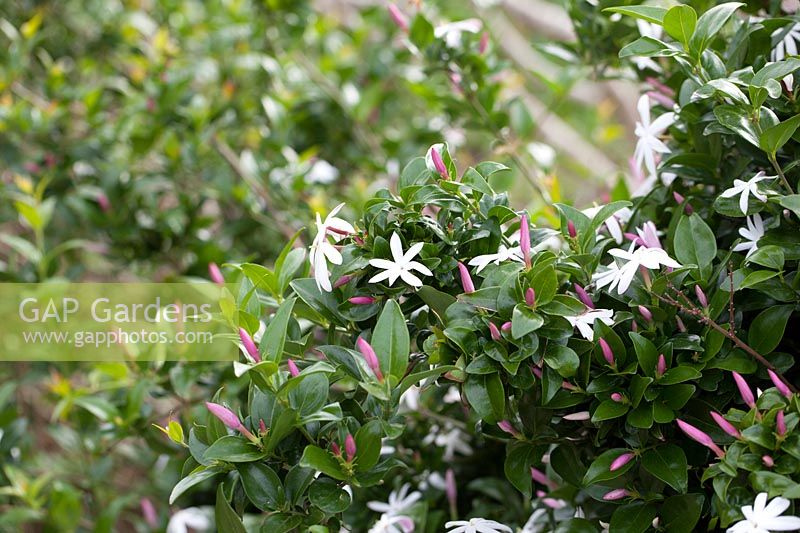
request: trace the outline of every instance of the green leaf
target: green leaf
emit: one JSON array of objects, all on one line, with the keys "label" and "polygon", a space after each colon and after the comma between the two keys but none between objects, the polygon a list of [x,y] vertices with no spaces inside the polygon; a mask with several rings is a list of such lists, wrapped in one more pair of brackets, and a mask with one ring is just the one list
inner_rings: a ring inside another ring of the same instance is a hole
[{"label": "green leaf", "polygon": [[776,270],[783,270],[785,259],[784,249],[779,246],[773,245],[766,245],[764,246],[760,246],[747,260],[748,263],[753,263]]},{"label": "green leaf", "polygon": [[574,376],[580,364],[580,360],[577,354],[569,347],[553,343],[549,343],[544,355],[544,360],[549,367],[555,370],[563,377],[570,377]]},{"label": "green leaf", "polygon": [[667,498],[661,508],[662,524],[668,533],[681,533],[689,531],[694,531],[695,526],[700,518],[705,497],[701,494],[686,494],[684,495],[678,495]]},{"label": "green leaf", "polygon": [[327,514],[336,514],[344,511],[351,505],[351,498],[349,493],[338,486],[336,482],[330,479],[325,478],[321,478],[314,481],[309,490],[309,499],[311,503]]},{"label": "green leaf", "polygon": [[685,493],[688,487],[687,462],[684,452],[680,447],[672,444],[664,444],[646,451],[642,456],[642,465],[645,469],[656,477],[669,485],[679,493]]},{"label": "green leaf", "polygon": [[752,323],[748,335],[748,344],[757,352],[763,356],[773,351],[782,341],[787,323],[794,309],[794,305],[780,305],[771,307],[761,312]]},{"label": "green leaf", "polygon": [[314,469],[302,467],[298,465],[294,465],[289,471],[285,479],[285,499],[293,506],[299,505],[306,490],[314,480],[316,472]]},{"label": "green leaf", "polygon": [[380,457],[381,439],[383,436],[381,421],[377,420],[372,420],[364,425],[356,432],[355,439],[356,447],[357,451],[356,456],[356,462],[357,470],[362,471],[371,469],[378,461]]},{"label": "green leaf", "polygon": [[469,375],[465,383],[464,390],[467,400],[481,418],[490,422],[498,421],[504,418],[505,400],[505,394],[502,382],[498,374],[490,374],[488,375]]},{"label": "green leaf", "polygon": [[651,377],[655,377],[655,370],[658,360],[658,352],[655,346],[646,338],[636,332],[629,332],[629,336],[632,340],[640,367],[645,375]]},{"label": "green leaf", "polygon": [[533,444],[525,442],[511,442],[506,449],[506,456],[504,464],[504,471],[507,478],[526,498],[530,498],[532,493],[531,466],[541,458],[541,454]]},{"label": "green leaf", "polygon": [[372,333],[372,345],[378,357],[382,371],[398,378],[402,377],[406,370],[410,349],[410,338],[404,316],[397,302],[393,300],[388,300]]},{"label": "green leaf", "polygon": [[794,134],[800,125],[800,113],[782,122],[763,131],[759,137],[759,147],[771,156],[774,157],[776,153]]},{"label": "green leaf", "polygon": [[263,511],[273,511],[278,509],[284,505],[285,501],[284,489],[278,476],[270,467],[263,463],[259,462],[239,464],[237,466],[242,482],[245,493],[250,501],[258,508]]},{"label": "green leaf", "polygon": [[277,291],[277,276],[269,269],[261,265],[249,263],[240,264],[239,267],[245,275],[257,288],[268,291],[274,295]]},{"label": "green leaf", "polygon": [[303,467],[316,469],[332,478],[339,480],[346,480],[347,478],[337,461],[326,451],[314,445],[309,445],[305,448],[299,464]]},{"label": "green leaf", "polygon": [[609,533],[642,533],[651,528],[651,524],[657,513],[657,507],[653,504],[642,502],[635,502],[618,507],[614,512],[611,518],[609,529]]},{"label": "green leaf", "polygon": [[624,453],[629,453],[630,450],[623,448],[615,448],[606,451],[596,458],[589,467],[582,481],[583,486],[587,486],[606,481],[619,477],[629,470],[637,461],[633,460],[620,468],[614,471],[609,470],[611,463]]},{"label": "green leaf", "polygon": [[703,375],[699,371],[692,367],[684,365],[668,369],[658,381],[659,385],[670,385],[680,383],[691,380],[698,379]]},{"label": "green leaf", "polygon": [[737,9],[745,4],[737,2],[730,2],[717,5],[701,15],[697,21],[695,30],[690,41],[690,47],[695,57],[700,57],[702,52],[708,45],[713,38],[720,30]]},{"label": "green leaf", "polygon": [[620,6],[603,9],[603,13],[616,13],[644,20],[661,26],[668,9],[660,7],[645,5],[634,5],[632,6]]},{"label": "green leaf", "polygon": [[730,105],[719,105],[714,108],[714,114],[720,124],[743,138],[755,146],[760,148],[759,137],[750,119],[750,117],[746,109],[740,106]]},{"label": "green leaf", "polygon": [[668,34],[688,48],[688,43],[694,32],[697,21],[697,15],[693,8],[687,5],[678,5],[669,9],[664,16],[663,23],[663,27]]},{"label": "green leaf", "polygon": [[223,488],[223,484],[219,484],[217,488],[215,510],[215,522],[218,533],[247,533],[241,519],[231,506],[224,494]]},{"label": "green leaf", "polygon": [[754,74],[753,78],[750,81],[750,85],[757,87],[766,87],[768,81],[774,79],[782,79],[800,68],[800,59],[794,58],[788,58],[784,60],[767,64]]},{"label": "green leaf", "polygon": [[629,408],[627,404],[622,403],[611,400],[605,400],[599,404],[592,415],[591,421],[595,423],[620,417],[626,414]]},{"label": "green leaf", "polygon": [[249,441],[241,437],[232,435],[228,435],[217,440],[207,448],[204,454],[204,459],[209,460],[215,460],[235,463],[240,462],[249,462],[256,461],[266,456],[266,453],[262,451]]},{"label": "green leaf", "polygon": [[267,361],[280,362],[282,358],[287,332],[289,321],[292,317],[292,310],[295,304],[296,298],[289,298],[281,304],[267,327],[260,344],[260,349],[263,360]]},{"label": "green leaf", "polygon": [[791,210],[800,218],[800,194],[794,194],[792,195],[783,196],[780,200],[780,205]]},{"label": "green leaf", "polygon": [[184,492],[190,488],[225,471],[223,468],[216,466],[208,467],[204,466],[200,466],[193,471],[187,476],[182,479],[176,484],[171,493],[169,499],[169,504],[172,505],[178,497],[180,497]]},{"label": "green leaf", "polygon": [[678,261],[685,265],[693,264],[698,266],[702,279],[707,280],[712,273],[712,262],[716,256],[717,250],[716,239],[714,233],[698,214],[695,213],[688,217],[683,215],[677,226],[674,240],[675,254]]},{"label": "green leaf", "polygon": [[426,47],[434,41],[434,29],[430,22],[419,12],[414,18],[409,29],[409,40],[417,47],[421,49]]},{"label": "green leaf", "polygon": [[667,57],[676,55],[680,52],[667,44],[657,39],[650,37],[641,37],[623,47],[618,54],[619,58],[636,57]]},{"label": "green leaf", "polygon": [[429,286],[423,286],[417,291],[417,295],[426,303],[444,325],[446,325],[445,317],[447,308],[451,305],[456,302],[456,298],[449,294],[440,291]]},{"label": "green leaf", "polygon": [[540,328],[544,322],[543,318],[532,310],[526,304],[519,304],[514,307],[512,315],[512,326],[511,331],[513,339],[518,339]]},{"label": "green leaf", "polygon": [[291,407],[297,411],[301,417],[310,415],[315,413],[327,403],[329,386],[328,378],[323,374],[316,373],[305,376],[299,376],[293,379],[301,380],[298,386],[289,392],[289,400]]},{"label": "green leaf", "polygon": [[568,483],[576,487],[580,487],[583,478],[586,473],[586,468],[582,463],[577,449],[572,444],[560,444],[550,452],[550,464],[557,474]]}]

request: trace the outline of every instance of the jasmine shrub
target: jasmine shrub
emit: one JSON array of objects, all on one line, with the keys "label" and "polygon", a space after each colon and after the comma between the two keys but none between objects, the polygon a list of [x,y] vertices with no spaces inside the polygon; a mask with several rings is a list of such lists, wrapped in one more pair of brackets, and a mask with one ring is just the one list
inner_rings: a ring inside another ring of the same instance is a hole
[{"label": "jasmine shrub", "polygon": [[561,203],[552,206],[557,229],[537,226],[489,184],[507,168],[491,161],[460,169],[443,143],[408,163],[393,190],[380,190],[355,218],[341,205],[320,219],[309,251],[288,244],[272,270],[253,264],[227,265],[226,276],[242,279],[242,290],[222,303],[223,317],[242,330],[243,356],[235,365],[236,381],[209,400],[214,407],[179,440],[191,453],[171,500],[207,480],[217,484],[216,519],[220,531],[243,531],[242,517],[266,531],[367,531],[534,531],[618,531],[730,529],[735,532],[800,529],[800,521],[788,507],[800,494],[800,416],[794,367],[799,298],[800,221],[795,134],[800,123],[792,77],[800,60],[786,56],[795,22],[786,18],[751,19],[737,12],[742,4],[727,2],[698,15],[692,7],[625,6],[609,10],[642,22],[616,21],[627,32],[647,30],[619,52],[622,58],[637,57],[643,78],[657,76],[640,100],[634,171],[640,181],[634,196],[581,210]]}]

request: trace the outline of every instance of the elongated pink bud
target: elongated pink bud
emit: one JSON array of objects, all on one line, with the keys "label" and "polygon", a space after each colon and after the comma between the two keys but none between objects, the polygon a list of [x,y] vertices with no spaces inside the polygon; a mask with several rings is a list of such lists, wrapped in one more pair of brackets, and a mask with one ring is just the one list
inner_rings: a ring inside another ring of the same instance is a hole
[{"label": "elongated pink bud", "polygon": [[353,278],[353,276],[349,275],[345,275],[343,276],[342,276],[333,283],[333,288],[338,288],[350,282]]},{"label": "elongated pink bud", "polygon": [[538,378],[541,379],[543,374],[542,375],[542,371],[540,368],[533,366],[531,366],[531,370],[534,375]]},{"label": "elongated pink bud", "polygon": [[562,416],[564,420],[573,421],[585,421],[590,419],[590,415],[589,411],[579,411]]},{"label": "elongated pink bud", "polygon": [[716,445],[708,434],[690,424],[678,419],[676,421],[679,427],[687,436],[710,449],[720,458],[724,457],[724,452]]},{"label": "elongated pink bud", "polygon": [[673,191],[673,197],[676,202],[676,203],[681,204],[685,201],[685,197],[676,191]]},{"label": "elongated pink bud", "polygon": [[355,441],[352,435],[348,433],[345,440],[345,449],[346,459],[349,463],[353,460],[357,452],[356,445]]},{"label": "elongated pink bud", "polygon": [[530,287],[526,289],[525,294],[525,299],[526,305],[530,306],[531,307],[535,306],[536,300],[536,296],[535,291],[534,289]]},{"label": "elongated pink bud", "polygon": [[585,305],[591,309],[595,309],[594,303],[588,294],[582,286],[574,282],[573,287],[581,302]]},{"label": "elongated pink bud", "polygon": [[608,469],[613,472],[621,468],[631,461],[634,457],[634,453],[628,452],[622,454],[613,461]]},{"label": "elongated pink bud", "polygon": [[249,333],[243,328],[239,328],[239,333],[240,339],[246,351],[255,362],[261,362],[261,358],[258,349]]},{"label": "elongated pink bud", "polygon": [[765,466],[769,468],[771,468],[774,466],[774,462],[773,458],[769,455],[763,455],[762,457],[762,461]]},{"label": "elongated pink bud", "polygon": [[458,261],[458,266],[460,277],[461,282],[463,290],[467,294],[475,292],[475,288],[469,271],[466,266],[462,263]]},{"label": "elongated pink bud", "polygon": [[791,398],[793,394],[789,388],[780,378],[775,372],[768,368],[767,372],[771,380],[778,391],[788,399],[792,399]]},{"label": "elongated pink bud", "polygon": [[488,47],[489,41],[489,36],[488,32],[484,32],[481,36],[478,49],[479,53],[480,54],[484,54],[486,51]]},{"label": "elongated pink bud", "polygon": [[523,213],[520,218],[520,245],[524,261],[526,268],[530,268],[532,263],[531,254],[531,243],[529,223],[527,213]]},{"label": "elongated pink bud", "polygon": [[778,436],[783,437],[786,433],[787,429],[785,419],[784,411],[779,411],[776,417],[776,428]]},{"label": "elongated pink bud", "polygon": [[618,488],[620,489],[615,489],[608,492],[602,498],[607,501],[613,501],[622,499],[629,496],[629,490],[622,488]]},{"label": "elongated pink bud", "polygon": [[398,27],[405,32],[409,32],[409,26],[407,20],[405,16],[399,9],[395,4],[389,4],[387,8],[391,18]]},{"label": "elongated pink bud", "polygon": [[680,317],[676,315],[675,319],[679,331],[684,333],[688,331],[684,323]]},{"label": "elongated pink bud", "polygon": [[663,354],[659,354],[656,367],[656,373],[658,377],[662,376],[667,370],[667,366],[665,358]]},{"label": "elongated pink bud", "polygon": [[599,342],[603,356],[609,365],[614,366],[615,364],[615,360],[613,352],[610,346],[606,340],[600,337]]},{"label": "elongated pink bud", "polygon": [[708,301],[706,295],[702,289],[699,285],[695,285],[694,288],[697,298],[699,302],[703,308],[708,308]]},{"label": "elongated pink bud", "polygon": [[210,402],[206,402],[207,409],[226,426],[234,430],[240,430],[244,428],[238,416],[231,410],[221,405]]},{"label": "elongated pink bud", "polygon": [[731,436],[735,438],[739,438],[741,436],[739,431],[728,421],[715,411],[711,411],[710,415],[720,428],[726,433]]},{"label": "elongated pink bud", "polygon": [[298,368],[293,360],[289,359],[288,361],[287,359],[287,364],[289,372],[292,377],[297,377],[300,373]]},{"label": "elongated pink bud", "polygon": [[491,338],[495,341],[499,341],[502,337],[501,338],[501,333],[500,331],[495,324],[490,322],[489,324],[489,328],[491,336]]},{"label": "elongated pink bud", "polygon": [[158,527],[158,514],[152,502],[147,498],[141,498],[140,502],[140,506],[142,511],[143,518],[150,528],[155,529]]},{"label": "elongated pink bud", "polygon": [[368,296],[355,296],[348,299],[351,304],[358,305],[367,305],[375,303],[377,301],[376,298]]},{"label": "elongated pink bud", "polygon": [[332,451],[335,456],[341,456],[341,450],[339,446],[336,442],[331,442],[330,445]]},{"label": "elongated pink bud", "polygon": [[435,168],[442,178],[447,179],[449,178],[449,173],[441,155],[436,148],[431,148],[431,158]]},{"label": "elongated pink bud", "polygon": [[638,330],[638,325],[636,321],[634,319],[631,324],[631,329],[633,332],[637,332]]},{"label": "elongated pink bud", "polygon": [[652,314],[649,309],[644,306],[640,305],[639,304],[638,309],[643,318],[648,322],[652,322],[653,318]]},{"label": "elongated pink bud", "polygon": [[508,331],[512,329],[512,322],[508,321],[504,323],[503,323],[501,327],[501,330],[504,331]]},{"label": "elongated pink bud", "polygon": [[755,400],[754,396],[745,379],[736,371],[732,371],[733,377],[739,390],[742,399],[747,406],[751,408],[756,408]]},{"label": "elongated pink bud", "polygon": [[215,283],[219,285],[224,285],[225,280],[217,264],[213,262],[208,264],[208,270],[210,279]]},{"label": "elongated pink bud", "polygon": [[531,467],[531,475],[532,479],[536,482],[547,486],[553,488],[555,485],[553,481],[549,479],[545,473],[539,470],[534,467]]},{"label": "elongated pink bud", "polygon": [[105,193],[99,193],[96,198],[98,204],[103,212],[109,212],[111,208],[111,204],[110,201]]},{"label": "elongated pink bud", "polygon": [[503,431],[515,437],[519,436],[519,433],[508,420],[502,420],[496,425]]},{"label": "elongated pink bud", "polygon": [[383,381],[383,376],[380,368],[380,364],[376,354],[372,347],[363,337],[359,337],[356,343],[358,349],[364,357],[368,366],[372,371],[380,383]]},{"label": "elongated pink bud", "polygon": [[450,509],[456,509],[457,503],[457,485],[453,468],[449,468],[445,474],[445,490]]},{"label": "elongated pink bud", "polygon": [[610,398],[615,402],[619,403],[623,403],[625,401],[625,397],[620,393],[616,392],[611,394]]},{"label": "elongated pink bud", "polygon": [[267,428],[264,420],[263,419],[259,419],[259,432],[262,434],[266,434],[268,430],[268,428]]},{"label": "elongated pink bud", "polygon": [[575,225],[573,221],[569,220],[567,225],[568,233],[569,237],[573,238],[577,238],[577,233]]},{"label": "elongated pink bud", "polygon": [[572,391],[573,390],[577,390],[577,387],[571,383],[566,380],[563,380],[561,385],[563,389]]}]

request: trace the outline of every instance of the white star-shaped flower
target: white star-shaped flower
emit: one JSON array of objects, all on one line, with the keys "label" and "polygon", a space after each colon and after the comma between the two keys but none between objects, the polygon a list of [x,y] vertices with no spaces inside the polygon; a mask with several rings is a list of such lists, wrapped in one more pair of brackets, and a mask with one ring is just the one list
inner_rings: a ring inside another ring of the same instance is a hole
[{"label": "white star-shaped flower", "polygon": [[473,518],[468,521],[463,520],[451,521],[447,522],[444,526],[448,529],[448,533],[502,533],[500,532],[512,533],[512,529],[508,526],[495,521],[481,518]]},{"label": "white star-shaped flower", "polygon": [[393,258],[393,261],[382,259],[370,259],[369,264],[384,271],[376,275],[369,279],[369,283],[375,283],[389,279],[389,286],[392,286],[398,278],[410,285],[417,288],[422,286],[423,282],[415,275],[410,271],[415,270],[420,273],[427,276],[433,276],[432,272],[424,265],[411,259],[418,255],[425,243],[416,243],[411,246],[408,251],[404,253],[402,249],[402,244],[399,235],[394,231],[390,239],[390,247]]},{"label": "white star-shaped flower", "polygon": [[616,286],[618,294],[624,294],[640,267],[652,270],[665,266],[673,268],[681,268],[680,264],[669,256],[663,249],[657,248],[640,247],[634,251],[636,243],[632,243],[628,250],[618,249],[611,249],[608,253],[613,256],[621,259],[626,262],[621,266],[612,262],[605,271],[592,275],[597,288],[608,286],[608,291],[612,291]]},{"label": "white star-shaped flower", "polygon": [[609,326],[613,324],[613,311],[605,309],[596,309],[594,310],[589,310],[579,315],[564,317],[573,327],[577,327],[582,336],[589,341],[593,341],[593,325],[596,320],[600,320],[604,323]]},{"label": "white star-shaped flower", "polygon": [[498,249],[498,253],[477,256],[469,260],[468,264],[472,266],[477,266],[476,273],[480,273],[483,269],[491,263],[498,265],[503,262],[511,260],[509,261],[523,262],[523,258],[521,248],[520,246],[509,248],[501,244]]},{"label": "white star-shaped flower", "polygon": [[417,491],[409,492],[411,485],[407,482],[398,490],[391,491],[387,502],[371,501],[367,503],[367,507],[372,510],[390,516],[396,516],[401,515],[422,497],[421,493]]},{"label": "white star-shaped flower", "polygon": [[656,153],[667,153],[671,151],[658,137],[674,122],[675,116],[673,112],[664,113],[651,122],[650,111],[650,100],[648,95],[644,94],[639,99],[637,107],[640,116],[635,128],[635,135],[639,138],[635,150],[634,156],[637,164],[646,168],[651,175],[656,175]]},{"label": "white star-shaped flower", "polygon": [[409,517],[400,515],[384,515],[370,528],[368,533],[413,533],[415,528],[413,520]]},{"label": "white star-shaped flower", "polygon": [[757,495],[753,505],[742,506],[741,511],[745,518],[727,529],[727,533],[771,533],[777,531],[797,531],[800,527],[800,517],[794,516],[780,516],[790,505],[790,500],[780,497],[776,497],[767,504],[767,493],[763,492]]},{"label": "white star-shaped flower", "polygon": [[212,528],[213,522],[208,509],[203,509],[196,507],[190,507],[178,511],[171,516],[166,529],[167,533],[188,533],[189,530],[196,531],[206,531]]},{"label": "white star-shaped flower", "polygon": [[437,446],[444,448],[443,460],[448,461],[453,460],[456,452],[466,456],[472,455],[473,451],[468,442],[469,435],[459,429],[454,427],[441,431],[438,426],[431,426],[430,432],[423,440],[423,444],[427,445],[433,443]]},{"label": "white star-shaped flower", "polygon": [[747,228],[739,228],[739,234],[748,241],[737,244],[733,249],[733,251],[742,251],[747,250],[746,258],[749,258],[758,248],[757,243],[765,234],[763,222],[761,216],[757,213],[750,217],[746,217]]},{"label": "white star-shaped flower", "polygon": [[746,216],[749,204],[749,195],[751,194],[760,201],[766,202],[767,198],[764,194],[759,191],[757,186],[758,182],[768,179],[774,179],[776,176],[765,176],[765,172],[760,172],[747,181],[735,179],[732,187],[722,192],[720,196],[727,198],[739,195],[739,207],[743,214]]},{"label": "white star-shaped flower", "polygon": [[482,20],[475,18],[444,24],[435,28],[434,35],[437,38],[444,38],[446,45],[451,48],[457,47],[461,41],[461,37],[464,32],[473,33],[478,33],[482,27]]},{"label": "white star-shaped flower", "polygon": [[355,232],[354,227],[348,222],[336,216],[345,204],[341,203],[333,209],[323,222],[318,212],[316,216],[317,233],[310,247],[309,258],[314,270],[314,277],[319,289],[329,292],[333,289],[329,278],[327,261],[339,266],[342,262],[342,256],[338,249],[329,241],[329,237],[333,238],[334,242],[338,242],[344,236]]},{"label": "white star-shaped flower", "polygon": [[[788,55],[797,55],[798,51],[797,42],[800,42],[800,23],[794,23],[788,31],[771,52],[771,57],[772,61],[782,61]],[[771,36],[774,38],[786,30],[785,26],[783,26],[774,31]]]}]

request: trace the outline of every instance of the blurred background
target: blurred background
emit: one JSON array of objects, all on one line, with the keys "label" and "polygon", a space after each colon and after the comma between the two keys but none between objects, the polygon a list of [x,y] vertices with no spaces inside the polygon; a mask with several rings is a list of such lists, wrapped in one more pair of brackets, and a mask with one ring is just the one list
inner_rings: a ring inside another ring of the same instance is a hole
[{"label": "blurred background", "polygon": [[[269,265],[293,234],[342,201],[351,220],[369,195],[393,184],[408,161],[445,141],[461,170],[485,159],[507,164],[513,171],[495,175],[494,189],[508,192],[512,207],[529,209],[539,223],[554,222],[551,202],[562,201],[582,207],[626,196],[637,185],[625,177],[633,147],[637,86],[633,67],[617,62],[618,43],[639,32],[633,22],[598,16],[605,4],[580,0],[565,4],[545,0],[397,1],[394,16],[379,0],[127,0],[2,1],[0,11],[0,281],[31,282],[60,278],[83,281],[173,280],[207,276],[208,264],[247,261]],[[151,425],[182,417],[223,382],[229,369],[214,365],[142,364],[51,365],[14,363],[0,366],[0,531],[149,531],[163,527],[176,510],[166,505],[166,496],[179,477],[183,452]],[[183,503],[182,507],[203,503],[202,493]]]}]

